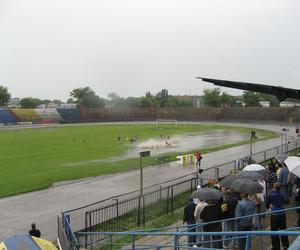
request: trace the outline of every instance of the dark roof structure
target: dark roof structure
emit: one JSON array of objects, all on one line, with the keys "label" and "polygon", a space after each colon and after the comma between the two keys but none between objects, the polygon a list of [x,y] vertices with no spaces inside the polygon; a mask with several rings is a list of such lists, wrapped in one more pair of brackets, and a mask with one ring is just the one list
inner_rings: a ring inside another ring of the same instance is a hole
[{"label": "dark roof structure", "polygon": [[287,98],[299,99],[300,101],[300,91],[299,89],[295,89],[287,88],[279,86],[273,86],[261,84],[242,82],[230,81],[226,80],[207,78],[201,77],[197,77],[195,78],[200,79],[203,81],[209,82],[214,84],[215,85],[225,87],[233,88],[250,91],[258,92],[267,94],[274,95],[277,97],[280,102],[286,99]]}]

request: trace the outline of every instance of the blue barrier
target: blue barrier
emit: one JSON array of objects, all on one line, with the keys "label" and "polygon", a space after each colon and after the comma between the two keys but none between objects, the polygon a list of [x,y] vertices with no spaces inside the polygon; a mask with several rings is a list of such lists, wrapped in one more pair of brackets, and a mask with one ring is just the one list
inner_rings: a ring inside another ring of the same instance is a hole
[{"label": "blue barrier", "polygon": [[[78,232],[78,235],[85,235],[87,240],[87,236],[100,235],[104,235],[109,236],[111,242],[109,244],[114,245],[120,245],[125,243],[112,243],[112,236],[129,236],[133,239],[143,236],[166,236],[173,237],[173,242],[172,246],[176,249],[190,249],[191,247],[186,244],[179,244],[179,238],[183,236],[217,236],[222,237],[227,236],[226,240],[232,240],[242,238],[246,238],[246,249],[250,249],[250,242],[252,237],[263,236],[300,236],[300,227],[289,228],[285,230],[277,231],[241,231],[219,232],[187,232],[187,225],[179,225],[181,226],[169,227],[165,227],[153,229],[143,230],[138,230],[123,232]],[[228,219],[197,224],[191,225],[197,228],[206,225],[214,223],[218,223],[252,217],[270,214],[275,214],[269,211],[268,212],[260,213],[251,215]],[[172,245],[160,244],[143,244],[143,245],[132,242],[131,244],[135,246],[135,249],[160,248],[170,247]],[[203,245],[203,244],[214,243],[222,241],[225,239],[218,239],[214,240],[208,240],[195,243]],[[287,208],[279,211],[284,212],[295,211],[300,208],[300,207]],[[173,230],[176,232],[162,232],[166,230]],[[300,240],[298,240],[293,244],[300,244]],[[95,242],[87,242],[92,243],[91,245],[95,244]],[[97,244],[107,244],[107,242]],[[212,247],[207,249],[213,249]]]},{"label": "blue barrier", "polygon": [[64,122],[68,123],[69,122],[82,122],[82,120],[81,115],[79,110],[75,108],[76,109],[66,108],[57,108],[57,112],[59,113],[62,118]]},{"label": "blue barrier", "polygon": [[0,109],[0,123],[3,124],[15,124],[17,123],[17,119],[12,115],[8,109]]},{"label": "blue barrier", "polygon": [[66,234],[69,244],[70,242],[71,248],[72,249],[79,249],[79,244],[77,239],[71,227],[70,220],[70,215],[67,215],[63,213],[62,216],[62,225]]}]

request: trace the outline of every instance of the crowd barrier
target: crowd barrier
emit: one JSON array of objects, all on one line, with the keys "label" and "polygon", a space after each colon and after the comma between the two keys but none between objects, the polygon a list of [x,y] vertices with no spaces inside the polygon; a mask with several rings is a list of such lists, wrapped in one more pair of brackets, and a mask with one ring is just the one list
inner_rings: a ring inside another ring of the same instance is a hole
[{"label": "crowd barrier", "polygon": [[[185,205],[187,199],[192,191],[199,185],[206,185],[210,179],[216,179],[224,177],[228,175],[235,170],[239,162],[245,163],[245,159],[250,158],[247,155],[246,157],[206,169],[200,176],[195,173],[163,183],[158,184],[144,189],[144,196],[140,196],[138,191],[131,192],[123,195],[117,196],[79,208],[63,212],[63,215],[69,215],[72,220],[72,231],[76,236],[78,232],[90,231],[88,232],[122,231],[130,229],[130,227],[144,225],[148,221],[161,215],[174,212],[174,210]],[[278,146],[252,155],[252,160],[258,163],[271,159],[280,153],[285,149],[289,152],[300,147],[300,138],[285,145]],[[95,234],[93,240],[84,239],[85,247],[87,247],[105,239],[105,234]]]}]

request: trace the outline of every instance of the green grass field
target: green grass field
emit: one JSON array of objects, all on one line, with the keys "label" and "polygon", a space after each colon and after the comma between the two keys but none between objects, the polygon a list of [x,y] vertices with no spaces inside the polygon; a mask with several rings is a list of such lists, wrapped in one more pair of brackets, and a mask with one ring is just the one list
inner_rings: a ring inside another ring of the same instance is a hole
[{"label": "green grass field", "polygon": [[[0,150],[1,164],[0,168],[1,172],[0,181],[0,197],[49,187],[56,182],[119,172],[139,168],[139,162],[137,158],[122,160],[113,162],[101,161],[102,159],[119,156],[125,153],[128,148],[128,143],[119,144],[115,142],[118,134],[123,138],[132,136],[137,134],[140,141],[156,137],[162,134],[163,136],[188,133],[202,132],[223,129],[233,129],[240,132],[249,134],[250,128],[245,128],[229,126],[213,125],[179,125],[177,129],[173,126],[168,126],[158,130],[153,124],[125,125],[95,125],[73,126],[60,126],[45,128],[10,130],[4,130],[0,131]],[[214,148],[206,149],[201,149],[203,153],[248,143],[249,140],[230,145],[225,145]],[[263,139],[271,138],[277,135],[273,132],[256,129],[260,138]],[[155,163],[155,157],[148,157],[143,162],[144,166]],[[76,165],[69,164],[76,162],[85,162],[84,164]],[[172,152],[171,156],[174,160],[176,154]]]}]

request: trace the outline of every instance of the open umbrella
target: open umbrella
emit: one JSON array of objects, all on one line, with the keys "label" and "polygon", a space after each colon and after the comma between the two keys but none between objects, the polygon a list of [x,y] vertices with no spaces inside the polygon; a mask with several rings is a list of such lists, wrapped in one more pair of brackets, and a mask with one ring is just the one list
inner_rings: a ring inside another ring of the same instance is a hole
[{"label": "open umbrella", "polygon": [[220,181],[220,185],[221,187],[230,188],[231,185],[233,181],[237,180],[239,178],[236,174],[234,175],[228,176],[223,179]]},{"label": "open umbrella", "polygon": [[51,242],[46,240],[30,236],[31,235],[18,235],[9,238],[0,243],[0,250],[17,250],[15,249],[24,250],[58,250]]},{"label": "open umbrella", "polygon": [[288,155],[283,153],[284,154],[280,154],[275,157],[275,160],[280,163],[283,163],[288,157]]},{"label": "open umbrella", "polygon": [[256,171],[262,174],[264,178],[267,178],[268,176],[268,172],[266,168],[259,164],[249,164],[251,165],[247,165],[242,171]]},{"label": "open umbrella", "polygon": [[299,177],[300,177],[300,157],[292,156],[291,156],[287,158],[284,162],[288,168],[290,172]]},{"label": "open umbrella", "polygon": [[220,186],[227,188],[231,188],[230,187],[233,182],[234,181],[238,179],[250,179],[256,181],[258,181],[263,180],[264,176],[263,178],[262,174],[256,171],[242,171],[244,172],[239,172],[233,175],[225,177],[222,181],[221,179]]},{"label": "open umbrella", "polygon": [[251,195],[252,194],[260,193],[263,191],[263,187],[258,183],[250,179],[242,178],[243,179],[238,179],[232,182],[232,183],[230,186],[230,188],[240,193],[246,193]]},{"label": "open umbrella", "polygon": [[193,192],[191,196],[193,198],[201,200],[217,200],[223,197],[223,194],[218,190],[214,188],[210,188],[206,187],[204,188],[198,189]]}]

